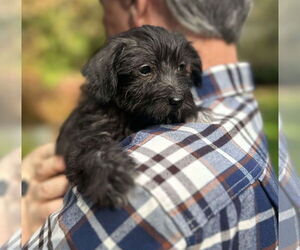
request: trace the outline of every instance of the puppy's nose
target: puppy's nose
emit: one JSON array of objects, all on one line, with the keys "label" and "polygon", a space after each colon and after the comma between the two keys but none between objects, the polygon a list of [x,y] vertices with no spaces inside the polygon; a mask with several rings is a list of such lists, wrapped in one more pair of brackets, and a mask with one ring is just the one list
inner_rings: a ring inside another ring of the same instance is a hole
[{"label": "puppy's nose", "polygon": [[183,102],[183,98],[178,96],[172,96],[174,97],[170,97],[169,100],[169,104],[175,107],[179,107],[181,106]]}]

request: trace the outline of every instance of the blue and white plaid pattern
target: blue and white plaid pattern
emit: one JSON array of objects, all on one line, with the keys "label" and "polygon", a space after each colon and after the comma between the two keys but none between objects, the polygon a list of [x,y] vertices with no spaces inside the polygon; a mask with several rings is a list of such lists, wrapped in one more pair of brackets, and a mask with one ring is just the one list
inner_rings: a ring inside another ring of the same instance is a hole
[{"label": "blue and white plaid pattern", "polygon": [[156,126],[139,132],[124,140],[121,144],[135,160],[137,164],[138,175],[136,179],[136,187],[129,195],[129,203],[125,208],[114,210],[98,208],[82,198],[74,188],[66,194],[64,206],[62,210],[50,216],[44,226],[34,234],[24,249],[144,249],[273,249],[278,245],[277,224],[277,183],[269,163],[266,141],[262,128],[262,119],[252,92],[253,88],[250,66],[246,63],[216,66],[204,73],[202,88],[193,89],[195,101],[199,108],[199,117],[202,118],[202,110],[206,110],[212,122],[205,122],[201,119],[195,123]]}]

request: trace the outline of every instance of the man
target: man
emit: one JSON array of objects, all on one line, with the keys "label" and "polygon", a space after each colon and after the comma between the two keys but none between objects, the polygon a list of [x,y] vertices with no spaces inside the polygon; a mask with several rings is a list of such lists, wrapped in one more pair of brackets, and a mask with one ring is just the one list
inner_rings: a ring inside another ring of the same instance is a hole
[{"label": "man", "polygon": [[[211,110],[214,123],[200,123],[171,126],[167,129],[139,132],[129,141],[124,141],[124,147],[136,161],[139,174],[136,180],[136,187],[129,195],[129,205],[119,210],[100,209],[84,200],[74,188],[66,194],[63,209],[50,217],[42,228],[31,237],[26,247],[31,248],[67,249],[71,248],[82,249],[206,249],[254,249],[275,248],[277,244],[277,185],[269,162],[265,138],[262,131],[262,120],[252,93],[253,89],[251,74],[248,64],[238,62],[235,42],[239,39],[241,29],[250,9],[251,0],[212,0],[208,1],[146,0],[127,1],[115,0],[103,0],[105,26],[108,35],[113,35],[130,28],[147,24],[162,26],[168,29],[182,32],[201,56],[204,70],[202,89],[193,89],[196,104]],[[55,209],[61,201],[59,198],[66,188],[66,180],[61,176],[55,175],[64,169],[63,164],[53,164],[54,159],[52,146],[47,146],[35,152],[38,162],[28,156],[27,161],[30,170],[35,161],[35,166],[43,166],[36,174],[28,175],[28,179],[32,179],[38,184],[30,185],[27,196],[38,204],[43,195],[53,204],[56,200]],[[48,191],[54,184],[52,176],[56,178],[56,192],[45,192],[37,191],[40,184]],[[32,221],[28,218],[27,225]]]}]

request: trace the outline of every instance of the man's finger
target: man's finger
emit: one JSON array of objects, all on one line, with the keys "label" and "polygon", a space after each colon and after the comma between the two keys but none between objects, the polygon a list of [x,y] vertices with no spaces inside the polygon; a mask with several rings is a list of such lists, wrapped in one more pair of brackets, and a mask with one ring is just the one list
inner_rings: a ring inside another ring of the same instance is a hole
[{"label": "man's finger", "polygon": [[62,173],[65,170],[65,166],[64,162],[62,158],[57,156],[52,156],[54,157],[51,157],[42,161],[40,165],[41,166],[36,166],[35,173],[35,178],[40,181],[48,179]]},{"label": "man's finger", "polygon": [[54,157],[54,144],[52,143],[48,143],[48,144],[41,146],[34,151],[29,154],[23,159],[22,164],[22,177],[28,180],[30,180],[34,177],[36,170],[40,168],[42,164],[47,158]]},{"label": "man's finger", "polygon": [[34,195],[36,200],[39,200],[44,201],[49,200],[56,199],[63,196],[67,190],[68,186],[68,181],[65,175],[59,175],[48,180],[35,185],[33,192]]},{"label": "man's finger", "polygon": [[33,154],[37,157],[41,159],[45,159],[50,157],[54,155],[55,151],[55,144],[53,143],[50,143],[43,145],[39,147],[34,151],[31,153]]}]

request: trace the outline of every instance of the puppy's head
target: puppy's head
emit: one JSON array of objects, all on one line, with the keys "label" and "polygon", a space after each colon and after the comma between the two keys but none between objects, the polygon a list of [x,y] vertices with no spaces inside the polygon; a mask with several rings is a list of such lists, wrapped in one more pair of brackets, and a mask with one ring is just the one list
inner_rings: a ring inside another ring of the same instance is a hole
[{"label": "puppy's head", "polygon": [[200,84],[201,78],[201,62],[196,52],[190,44],[179,34],[171,33],[160,27],[148,26],[132,29],[111,39],[104,48],[99,51],[86,65],[82,71],[87,80],[86,88],[88,95],[94,97],[100,104],[109,104],[113,103],[126,112],[133,114],[154,124],[159,123],[169,123],[184,122],[186,119],[196,115],[196,109],[190,89],[194,85]]}]

